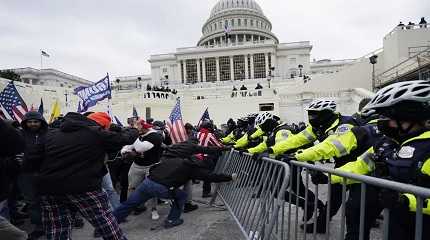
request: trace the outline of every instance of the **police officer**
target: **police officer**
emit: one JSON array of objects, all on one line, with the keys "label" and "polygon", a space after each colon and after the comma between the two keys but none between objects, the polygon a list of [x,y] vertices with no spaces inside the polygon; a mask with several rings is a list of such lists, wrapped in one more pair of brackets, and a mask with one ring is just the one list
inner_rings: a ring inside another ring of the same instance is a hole
[{"label": "police officer", "polygon": [[[324,161],[333,158],[335,162],[335,169],[342,166],[349,162],[354,161],[378,140],[383,136],[377,129],[377,120],[372,120],[378,116],[374,111],[362,111],[359,118],[363,121],[370,121],[367,125],[354,127],[350,130],[343,132],[345,129],[338,128],[335,134],[327,138],[322,142],[312,147],[302,150],[296,152],[295,157],[297,161],[309,162]],[[339,210],[342,202],[340,192],[334,192],[331,197],[331,204],[329,217],[332,218]],[[317,233],[326,233],[326,217],[328,204],[326,204],[323,210],[319,214],[317,218]],[[312,223],[306,225],[306,231],[309,233],[313,232],[314,224]],[[340,181],[332,186],[332,189],[340,190],[342,187]],[[312,175],[312,181],[318,181],[314,179],[315,175]],[[359,204],[353,207],[360,207]],[[347,211],[353,208],[348,207]],[[353,188],[350,185],[348,189]],[[361,188],[359,184],[357,188]]]},{"label": "police officer", "polygon": [[261,114],[250,114],[247,116],[248,120],[248,126],[247,131],[242,137],[237,140],[234,146],[234,148],[239,150],[243,150],[249,147],[253,147],[257,145],[262,142],[264,134],[264,132],[258,127],[266,116],[265,117],[266,112]]},{"label": "police officer", "polygon": [[[314,101],[313,101],[307,109],[310,125],[299,133],[289,137],[284,141],[277,143],[272,147],[268,148],[268,152],[277,156],[284,154],[296,152],[299,149],[305,149],[313,145],[316,140],[322,142],[331,135],[347,131],[357,124],[351,116],[344,116],[336,112],[336,102],[332,100],[319,99]],[[292,167],[293,182],[291,183],[292,189],[300,197],[299,202],[299,206],[304,209],[305,207],[305,202],[303,199],[307,190],[308,194],[308,208],[306,220],[309,220],[312,216],[314,208],[314,202],[315,196],[312,191],[306,189],[300,176],[299,179],[299,189],[297,189],[297,175],[300,174],[296,167]],[[334,186],[331,192],[331,197],[332,201],[341,201],[342,188]],[[315,179],[320,178],[314,183],[327,183],[325,179],[320,177],[326,177],[322,174],[313,176]],[[318,207],[321,212],[324,212],[324,207],[320,200],[318,200]],[[296,202],[295,199],[288,199],[289,194],[286,194],[286,200],[292,203]],[[319,229],[321,233],[325,229]]]},{"label": "police officer", "polygon": [[[380,90],[366,107],[375,111],[386,118],[378,122],[378,129],[387,137],[377,143],[354,162],[348,163],[339,169],[358,174],[365,174],[384,178],[403,183],[416,185],[429,188],[430,184],[430,83],[426,81],[410,81],[392,84]],[[371,192],[380,194],[366,193],[366,201],[376,195],[378,199],[370,199],[370,204],[366,203],[365,239],[369,239],[369,225],[377,216],[382,208],[390,208],[388,239],[392,240],[403,239],[414,239],[415,227],[415,214],[417,201],[414,195],[383,189]],[[428,198],[424,204],[423,226],[430,226],[430,206]],[[358,239],[357,223],[355,226],[347,226],[347,232],[346,239]],[[430,239],[430,231],[429,227],[423,227],[423,239]],[[332,182],[340,181],[340,177],[332,176]],[[359,215],[354,215],[356,223]],[[358,193],[356,198],[360,198]]]},{"label": "police officer", "polygon": [[248,130],[248,124],[250,121],[251,120],[247,117],[242,117],[237,120],[237,126],[225,137],[221,139],[221,142],[226,145],[235,145],[237,140],[241,138],[245,135]]}]

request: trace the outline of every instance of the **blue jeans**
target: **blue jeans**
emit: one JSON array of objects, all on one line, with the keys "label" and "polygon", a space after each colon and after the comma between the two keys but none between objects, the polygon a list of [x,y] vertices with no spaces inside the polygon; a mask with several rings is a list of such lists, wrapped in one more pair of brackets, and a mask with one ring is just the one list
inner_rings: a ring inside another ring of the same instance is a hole
[{"label": "blue jeans", "polygon": [[174,196],[169,192],[168,188],[151,180],[147,177],[136,189],[129,197],[126,201],[121,204],[113,213],[116,218],[119,222],[124,222],[126,218],[132,210],[136,207],[152,198],[173,199],[176,201],[171,208],[167,219],[172,221],[176,221],[180,218],[184,205],[186,201],[187,195],[183,190],[177,189],[174,192]]},{"label": "blue jeans", "polygon": [[113,186],[111,178],[110,173],[108,173],[103,177],[102,182],[102,189],[107,193],[109,202],[113,210],[114,210],[119,207],[120,203],[119,195],[118,194],[115,190]]}]

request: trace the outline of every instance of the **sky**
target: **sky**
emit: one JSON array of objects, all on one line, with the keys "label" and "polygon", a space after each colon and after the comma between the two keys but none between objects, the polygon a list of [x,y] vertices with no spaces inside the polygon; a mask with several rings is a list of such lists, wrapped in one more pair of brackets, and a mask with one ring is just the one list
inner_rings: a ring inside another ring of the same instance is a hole
[{"label": "sky", "polygon": [[[51,57],[43,59],[43,68],[52,68],[93,81],[100,80],[108,71],[111,76],[131,76],[150,73],[150,65],[147,60],[151,54],[172,53],[178,48],[195,46],[200,37],[203,24],[209,17],[210,10],[219,0],[54,0],[0,0],[0,69],[27,67],[40,68],[40,50],[47,52]],[[411,21],[416,23],[424,15],[430,23],[430,0],[262,0],[256,0],[274,27],[272,31],[281,42],[310,41],[313,46],[310,59],[348,59],[361,57],[381,47],[383,37],[388,33],[401,21],[405,23]]]}]

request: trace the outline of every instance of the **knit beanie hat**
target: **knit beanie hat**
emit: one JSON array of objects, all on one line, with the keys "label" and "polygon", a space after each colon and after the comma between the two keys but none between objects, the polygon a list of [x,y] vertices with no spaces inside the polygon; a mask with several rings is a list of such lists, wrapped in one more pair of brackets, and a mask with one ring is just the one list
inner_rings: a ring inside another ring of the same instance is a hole
[{"label": "knit beanie hat", "polygon": [[99,125],[103,127],[104,129],[108,129],[109,128],[111,123],[111,119],[109,115],[107,113],[103,112],[96,112],[89,115],[88,114],[88,118],[94,121]]}]

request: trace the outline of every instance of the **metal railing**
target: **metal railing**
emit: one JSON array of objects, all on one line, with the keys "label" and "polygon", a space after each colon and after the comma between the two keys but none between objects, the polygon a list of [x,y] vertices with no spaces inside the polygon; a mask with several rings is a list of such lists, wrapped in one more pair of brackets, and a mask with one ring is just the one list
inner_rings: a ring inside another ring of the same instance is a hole
[{"label": "metal railing", "polygon": [[[353,174],[324,166],[292,161],[287,164],[276,160],[265,158],[260,162],[254,160],[252,156],[234,151],[224,156],[217,166],[216,171],[230,174],[239,173],[239,180],[233,184],[223,184],[217,185],[217,194],[224,202],[246,238],[251,240],[280,239],[305,239],[312,237],[312,239],[344,239],[346,230],[347,204],[350,208],[349,202],[351,197],[347,198],[347,193],[353,186],[361,192],[355,196],[356,217],[349,216],[349,221],[355,225],[355,239],[369,239],[371,222],[367,221],[366,214],[372,213],[375,217],[381,213],[373,209],[371,213],[367,208],[374,202],[367,200],[383,189],[389,189],[401,193],[409,193],[415,196],[417,200],[417,208],[415,218],[415,240],[423,240],[423,206],[425,201],[430,198],[430,189],[368,176]],[[372,230],[370,239],[391,239],[389,235],[390,210],[380,206],[383,216],[382,229]],[[334,184],[315,185],[310,180],[311,174],[316,172],[324,173],[330,180],[333,174],[342,178],[342,183]],[[316,213],[321,212],[321,201],[324,202],[325,215],[325,234],[317,234],[318,221]],[[311,233],[302,230],[306,225],[307,220],[313,220],[314,224]],[[337,191],[339,198],[332,201],[331,197],[333,191]],[[340,213],[329,214],[332,208],[340,208]],[[355,180],[354,185],[346,185],[349,180]],[[335,201],[341,201],[340,205],[332,206]],[[300,229],[299,218],[304,222]],[[213,196],[213,203],[217,196]]]},{"label": "metal railing", "polygon": [[415,54],[409,58],[403,61],[397,65],[392,67],[384,72],[376,76],[376,82],[377,86],[381,86],[396,80],[400,77],[404,76],[417,70],[421,68],[421,67],[430,63],[428,60],[430,57],[430,47],[427,46],[419,52]]},{"label": "metal railing", "polygon": [[271,239],[274,237],[278,239],[283,239],[284,229],[285,224],[279,219],[284,219],[284,204],[283,197],[278,196],[284,196],[288,183],[289,165],[282,162],[266,158],[259,162],[253,160],[251,155],[247,154],[241,154],[236,151],[232,151],[226,155],[218,163],[215,171],[221,172],[229,174],[238,173],[238,180],[231,184],[218,184],[216,187],[216,194],[212,199],[212,204],[218,196],[225,204],[227,208],[239,226],[244,236],[248,239],[256,240]]}]

